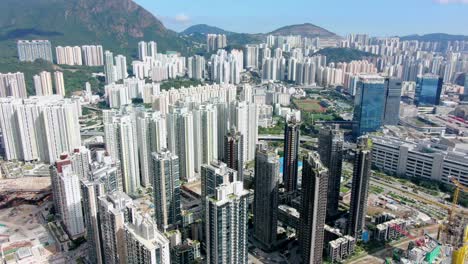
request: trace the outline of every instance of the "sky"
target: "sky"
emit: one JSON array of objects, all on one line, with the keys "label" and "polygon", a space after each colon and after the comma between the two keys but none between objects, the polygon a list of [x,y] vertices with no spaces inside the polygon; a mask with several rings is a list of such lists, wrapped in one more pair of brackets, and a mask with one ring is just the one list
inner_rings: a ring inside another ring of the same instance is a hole
[{"label": "sky", "polygon": [[416,34],[438,33],[461,34],[468,35],[468,0],[281,0],[140,0],[134,0],[161,20],[166,27],[179,32],[192,25],[199,24],[206,24],[219,27],[229,31],[245,33],[266,33],[283,26],[308,22],[324,28],[343,36],[349,33],[367,33],[373,36],[390,36]]}]

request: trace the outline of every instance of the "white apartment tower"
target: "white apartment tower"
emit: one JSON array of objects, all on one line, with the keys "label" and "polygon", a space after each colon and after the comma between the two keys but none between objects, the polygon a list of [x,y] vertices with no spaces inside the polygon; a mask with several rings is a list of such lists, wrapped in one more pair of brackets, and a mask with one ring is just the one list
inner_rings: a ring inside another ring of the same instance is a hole
[{"label": "white apartment tower", "polygon": [[108,263],[127,264],[126,240],[125,235],[125,212],[128,206],[132,205],[132,200],[129,196],[122,192],[114,192],[98,198],[99,202],[99,218],[101,230],[101,235],[103,246],[102,246],[104,258],[104,263]]},{"label": "white apartment tower", "polygon": [[65,97],[65,87],[64,82],[63,73],[59,71],[55,71],[54,74],[55,93],[56,94],[61,95]]},{"label": "white apartment tower", "polygon": [[187,107],[176,107],[168,115],[168,125],[167,130],[168,134],[168,147],[171,152],[176,154],[179,158],[180,168],[180,178],[189,182],[196,180],[195,172],[194,141],[194,133],[193,114]]},{"label": "white apartment tower", "polygon": [[17,98],[27,98],[27,93],[24,75],[24,73],[18,72],[16,73],[5,73],[7,74],[0,73],[0,97],[6,97],[11,96]]},{"label": "white apartment tower", "polygon": [[248,191],[243,189],[243,182],[232,182],[234,183],[224,184],[216,188],[216,194],[206,199],[205,222],[207,261],[208,264],[229,263],[248,264],[247,239],[247,223],[248,219],[247,214],[247,203]]},{"label": "white apartment tower", "polygon": [[84,234],[85,231],[81,201],[80,183],[78,175],[73,170],[71,161],[67,154],[62,154],[59,161],[56,161],[55,166],[51,166],[51,172],[54,203],[59,207],[56,209],[59,214],[61,219],[65,226],[68,233],[72,238],[76,238]]},{"label": "white apartment tower", "polygon": [[133,216],[130,222],[125,225],[125,236],[127,252],[127,263],[131,263],[138,264],[136,263],[155,264],[170,264],[170,252],[169,241],[157,228],[153,220],[136,212]]},{"label": "white apartment tower", "polygon": [[118,115],[113,117],[110,122],[104,122],[105,132],[105,137],[106,149],[114,160],[120,160],[121,164],[123,179],[123,186],[124,192],[130,195],[135,195],[140,187],[140,172],[139,167],[138,146],[136,125],[133,116],[129,115],[122,116]]},{"label": "white apartment tower", "polygon": [[51,73],[49,72],[44,71],[39,73],[39,75],[34,75],[33,78],[35,90],[37,96],[46,96],[51,95],[53,94]]}]

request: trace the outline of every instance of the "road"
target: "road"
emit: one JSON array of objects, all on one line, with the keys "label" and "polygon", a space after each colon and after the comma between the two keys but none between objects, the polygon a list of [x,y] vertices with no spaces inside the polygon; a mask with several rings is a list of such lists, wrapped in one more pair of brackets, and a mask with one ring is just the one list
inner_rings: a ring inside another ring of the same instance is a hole
[{"label": "road", "polygon": [[[399,194],[404,195],[411,198],[424,203],[431,204],[444,210],[449,210],[451,206],[440,202],[438,197],[435,197],[429,194],[425,193],[421,194],[417,194],[411,191],[412,190],[403,189],[403,185],[401,185],[396,179],[393,183],[388,183],[375,177],[371,177],[371,182],[376,185],[385,188],[389,188],[393,191]],[[457,208],[456,211],[460,212],[468,216],[468,209],[464,208]]]}]

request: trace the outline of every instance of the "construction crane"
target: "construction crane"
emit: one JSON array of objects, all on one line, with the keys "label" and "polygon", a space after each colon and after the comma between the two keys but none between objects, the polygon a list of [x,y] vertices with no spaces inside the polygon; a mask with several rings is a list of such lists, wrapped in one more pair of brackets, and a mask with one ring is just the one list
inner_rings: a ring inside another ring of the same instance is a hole
[{"label": "construction crane", "polygon": [[[463,245],[458,249],[453,251],[452,258],[452,264],[463,264],[467,263],[468,259],[468,226],[465,226],[464,230],[463,241]],[[458,202],[459,195],[461,190],[468,193],[468,187],[466,187],[453,177],[450,177],[450,179],[455,186],[455,189],[451,208],[448,215],[449,225],[453,223],[455,215],[454,213],[457,206]],[[448,227],[444,230],[448,232]]]}]

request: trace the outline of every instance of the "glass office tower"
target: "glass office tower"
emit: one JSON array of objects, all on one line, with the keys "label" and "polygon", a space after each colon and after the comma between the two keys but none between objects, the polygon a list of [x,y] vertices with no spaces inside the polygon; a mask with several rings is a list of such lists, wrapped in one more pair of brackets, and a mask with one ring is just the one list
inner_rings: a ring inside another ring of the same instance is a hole
[{"label": "glass office tower", "polygon": [[380,128],[382,124],[385,101],[385,80],[383,77],[376,75],[361,75],[359,78],[357,91],[354,102],[353,129],[353,134],[356,138],[367,133],[374,132]]},{"label": "glass office tower", "polygon": [[415,97],[414,101],[417,106],[430,106],[439,105],[440,101],[440,97],[442,89],[443,80],[438,75],[428,74],[423,75],[418,75],[415,92]]}]

